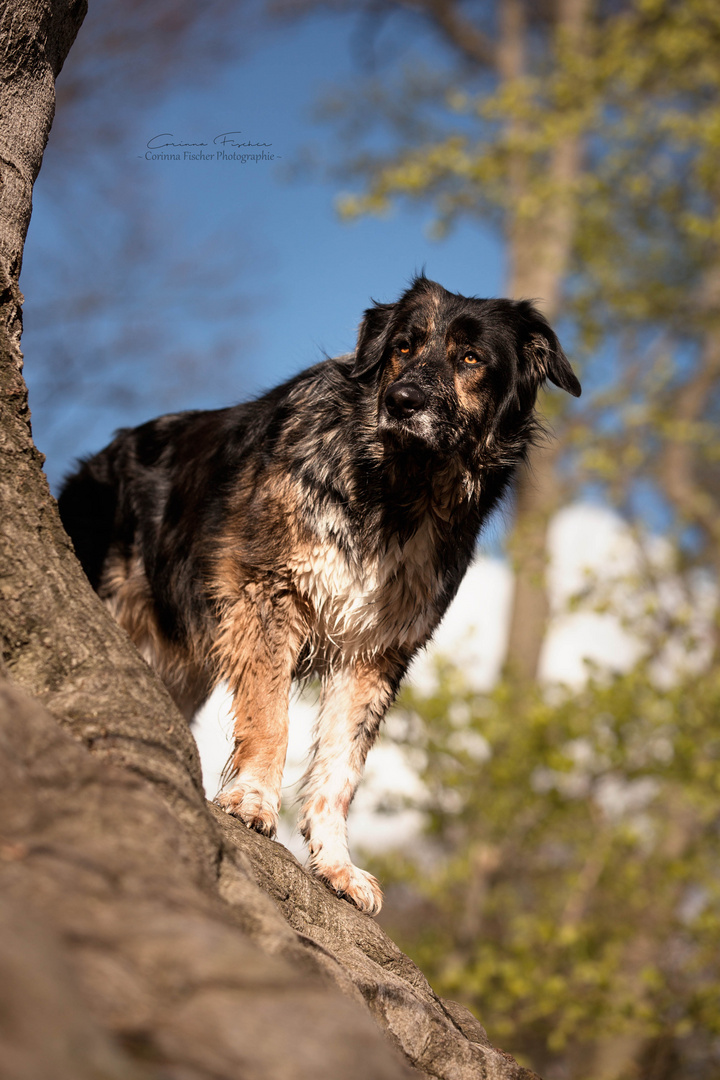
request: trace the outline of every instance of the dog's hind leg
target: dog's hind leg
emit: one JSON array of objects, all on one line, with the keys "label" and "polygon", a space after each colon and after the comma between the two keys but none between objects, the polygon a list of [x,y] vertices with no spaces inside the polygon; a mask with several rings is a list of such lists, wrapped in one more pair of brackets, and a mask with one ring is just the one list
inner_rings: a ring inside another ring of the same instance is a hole
[{"label": "dog's hind leg", "polygon": [[128,634],[140,653],[161,678],[177,706],[189,722],[212,690],[210,673],[202,660],[193,655],[188,645],[169,640],[160,630],[151,590],[141,558],[135,552],[129,556],[115,550],[107,559],[98,590],[99,594],[114,617]]},{"label": "dog's hind leg", "polygon": [[216,797],[217,804],[251,828],[268,836],[274,836],[278,824],[282,779],[288,740],[288,705],[292,674],[301,643],[300,622],[292,597],[287,593],[272,593],[261,585],[248,584],[236,599],[224,607],[215,648],[218,680],[228,680],[233,702],[235,748],[226,768],[226,777],[233,780],[232,786]]},{"label": "dog's hind leg", "polygon": [[351,901],[362,911],[377,915],[382,905],[382,893],[376,878],[352,864],[348,849],[346,821],[349,808],[362,775],[367,754],[376,738],[382,718],[394,698],[402,673],[400,666],[379,660],[360,661],[332,672],[325,682],[311,763],[305,777],[305,794],[300,828],[309,846],[312,870],[341,896]]}]

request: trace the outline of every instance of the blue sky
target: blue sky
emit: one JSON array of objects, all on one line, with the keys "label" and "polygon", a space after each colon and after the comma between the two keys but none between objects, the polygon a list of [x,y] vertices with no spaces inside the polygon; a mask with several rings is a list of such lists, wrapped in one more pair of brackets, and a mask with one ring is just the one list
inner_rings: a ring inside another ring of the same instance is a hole
[{"label": "blue sky", "polygon": [[[440,242],[430,239],[428,209],[402,208],[388,218],[342,223],[333,208],[339,185],[317,174],[292,179],[289,167],[311,146],[331,166],[341,155],[331,128],[314,121],[313,110],[320,96],[333,82],[342,85],[358,74],[351,46],[351,28],[346,21],[320,16],[257,38],[236,63],[223,65],[203,87],[186,86],[138,111],[125,142],[98,148],[79,145],[73,159],[78,185],[90,183],[92,155],[104,154],[101,166],[138,201],[137,213],[151,213],[154,256],[185,267],[197,282],[198,302],[159,316],[167,320],[155,328],[162,336],[209,353],[207,377],[184,393],[181,376],[169,402],[153,378],[153,356],[132,372],[134,399],[129,402],[121,392],[93,408],[80,393],[49,401],[32,356],[48,282],[48,248],[68,243],[67,234],[57,225],[58,204],[52,190],[52,139],[35,190],[35,207],[27,241],[22,283],[27,295],[24,344],[36,442],[48,454],[47,473],[55,487],[75,456],[100,449],[118,426],[132,425],[172,408],[215,407],[253,395],[319,359],[322,349],[332,354],[351,349],[361,313],[371,299],[394,300],[419,268],[451,290],[480,295],[501,295],[504,269],[503,249],[495,235],[480,226],[465,225]],[[275,162],[199,161],[146,161],[146,145],[153,136],[169,133],[167,141],[211,143],[217,134],[239,131],[238,141],[270,143]],[[223,379],[219,378],[212,346],[218,335],[205,285],[220,265],[239,270],[237,312],[224,319]],[[113,232],[113,217],[94,210],[98,204],[88,197],[88,212],[76,227],[101,238],[106,231],[108,252],[124,240]],[[101,315],[107,324],[94,333],[111,337],[128,316],[121,303]],[[82,380],[92,382],[93,370],[86,371]]]}]

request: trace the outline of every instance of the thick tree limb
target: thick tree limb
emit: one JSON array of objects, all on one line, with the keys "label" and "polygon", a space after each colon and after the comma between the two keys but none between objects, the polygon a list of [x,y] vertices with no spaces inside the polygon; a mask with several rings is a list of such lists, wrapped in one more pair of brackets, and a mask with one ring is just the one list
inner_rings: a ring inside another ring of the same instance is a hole
[{"label": "thick tree limb", "polygon": [[[193,822],[183,821],[148,781],[95,756],[63,730],[41,705],[4,679],[0,683],[0,898],[0,920],[13,934],[0,938],[0,1016],[0,1055],[11,1078],[53,1074],[54,1080],[112,1077],[269,1080],[344,1077],[361,1080],[419,1075],[457,1080],[531,1080],[533,1075],[490,1046],[480,1025],[461,1007],[438,1000],[421,974],[369,917],[361,914],[308,875],[282,846],[258,836],[213,808],[217,823],[207,816],[214,844],[214,862],[208,866],[206,841]],[[45,1037],[36,1037],[33,1020],[41,1007]]]}]

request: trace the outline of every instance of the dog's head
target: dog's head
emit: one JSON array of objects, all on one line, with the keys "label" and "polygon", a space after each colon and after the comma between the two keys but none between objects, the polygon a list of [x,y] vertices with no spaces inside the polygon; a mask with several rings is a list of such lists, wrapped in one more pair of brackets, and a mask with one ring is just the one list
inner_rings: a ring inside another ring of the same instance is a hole
[{"label": "dog's head", "polygon": [[469,442],[485,443],[520,430],[532,413],[539,387],[547,380],[577,397],[582,391],[552,328],[530,302],[501,299],[474,299],[451,293],[424,277],[418,277],[395,304],[377,304],[366,311],[360,329],[353,374],[359,380],[373,380],[377,387],[378,427],[383,439],[400,446],[422,445],[437,453],[453,453]]}]

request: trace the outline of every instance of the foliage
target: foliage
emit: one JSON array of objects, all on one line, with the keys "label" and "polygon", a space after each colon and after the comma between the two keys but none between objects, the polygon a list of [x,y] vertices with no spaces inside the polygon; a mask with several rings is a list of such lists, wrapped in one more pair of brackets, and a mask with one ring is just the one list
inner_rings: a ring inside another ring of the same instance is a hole
[{"label": "foliage", "polygon": [[[584,267],[616,304],[628,303],[629,268],[625,257],[635,244],[645,272],[660,260],[665,274],[702,257],[708,241],[720,240],[720,218],[716,161],[720,143],[720,9],[710,0],[637,0],[627,4],[602,7],[588,23],[580,50],[558,22],[523,73],[513,78],[492,79],[465,65],[445,75],[409,66],[403,78],[387,82],[385,95],[376,81],[355,113],[357,90],[343,103],[336,99],[331,119],[348,122],[356,142],[360,111],[376,125],[380,117],[393,136],[384,153],[364,154],[348,162],[349,171],[364,180],[364,191],[340,197],[340,211],[348,216],[387,211],[395,200],[407,198],[432,202],[440,229],[470,215],[500,211],[505,221],[537,217],[561,195],[576,202],[580,214],[577,243]],[[584,167],[560,193],[547,167],[553,148],[570,135],[585,141]],[[653,308],[646,305],[647,281],[634,280],[630,290],[641,293],[629,310],[635,317],[666,313],[666,296]],[[508,178],[519,157],[524,165],[522,201]],[[686,278],[674,282],[688,290]]]},{"label": "foliage", "polygon": [[[423,921],[413,930],[405,917],[392,928],[402,947],[411,953],[441,994],[462,1000],[481,1016],[492,1038],[548,1076],[570,1076],[590,1080],[601,1075],[598,1053],[617,1037],[642,1047],[667,1038],[713,1057],[711,1040],[720,1036],[720,974],[716,966],[720,943],[720,736],[716,720],[720,707],[720,673],[714,670],[664,689],[658,688],[648,662],[612,680],[595,676],[579,694],[517,689],[502,684],[486,698],[466,691],[460,673],[447,665],[430,697],[407,692],[392,726],[399,741],[423,751],[427,837],[416,856],[392,857],[380,868],[384,881],[393,880],[397,896],[423,898]],[[581,1047],[582,1067],[571,1066]]]}]

